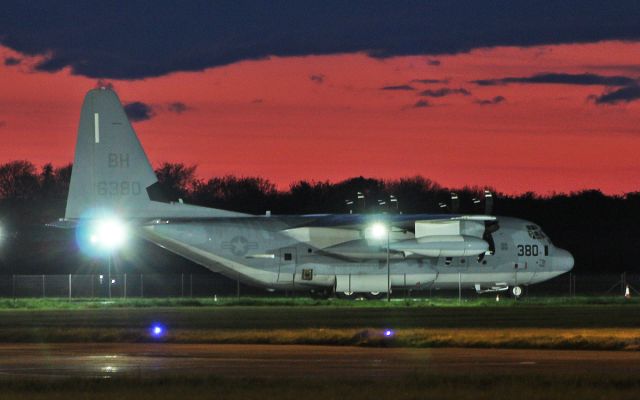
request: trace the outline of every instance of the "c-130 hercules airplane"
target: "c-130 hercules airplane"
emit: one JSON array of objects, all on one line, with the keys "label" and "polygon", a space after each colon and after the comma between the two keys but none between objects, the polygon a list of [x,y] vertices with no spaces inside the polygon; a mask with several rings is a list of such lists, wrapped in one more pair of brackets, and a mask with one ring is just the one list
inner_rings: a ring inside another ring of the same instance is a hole
[{"label": "c-130 hercules airplane", "polygon": [[346,214],[259,216],[162,200],[156,176],[115,92],[105,87],[88,91],[82,106],[73,169],[63,226],[93,227],[106,217],[125,220],[128,228],[145,239],[211,270],[245,283],[271,289],[293,289],[348,297],[357,296],[376,298],[395,289],[422,289],[473,288],[479,293],[511,290],[518,297],[522,292],[521,286],[545,281],[572,269],[574,260],[568,251],[556,247],[536,224],[516,218],[480,215],[426,214],[404,215]]}]

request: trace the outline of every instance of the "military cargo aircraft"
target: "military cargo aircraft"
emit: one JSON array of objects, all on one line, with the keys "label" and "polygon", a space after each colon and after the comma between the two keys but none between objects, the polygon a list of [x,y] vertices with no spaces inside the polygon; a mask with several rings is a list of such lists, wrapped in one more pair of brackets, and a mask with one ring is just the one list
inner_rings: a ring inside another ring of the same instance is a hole
[{"label": "military cargo aircraft", "polygon": [[58,225],[71,225],[88,232],[97,226],[98,233],[87,233],[87,241],[111,243],[110,235],[118,235],[118,230],[103,229],[117,219],[124,222],[130,230],[150,241],[211,270],[246,283],[270,289],[291,289],[338,295],[344,297],[363,296],[374,298],[389,294],[394,289],[426,289],[469,288],[481,293],[511,290],[516,297],[522,294],[522,286],[545,281],[573,269],[574,259],[568,251],[555,247],[538,225],[521,219],[486,215],[432,214],[384,214],[252,215],[167,201],[163,197],[156,176],[115,92],[106,87],[87,92],[81,111],[73,168],[65,215]]}]

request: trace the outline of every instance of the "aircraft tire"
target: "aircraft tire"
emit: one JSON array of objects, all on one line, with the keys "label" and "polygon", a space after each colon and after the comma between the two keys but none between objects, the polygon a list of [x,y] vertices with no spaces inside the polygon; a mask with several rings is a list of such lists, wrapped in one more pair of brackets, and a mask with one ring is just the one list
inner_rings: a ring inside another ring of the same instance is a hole
[{"label": "aircraft tire", "polygon": [[358,298],[359,297],[359,293],[353,292],[336,292],[336,297],[340,299],[350,300],[354,300]]},{"label": "aircraft tire", "polygon": [[517,285],[511,288],[511,292],[512,294],[516,299],[521,297],[523,294],[523,290],[521,286]]},{"label": "aircraft tire", "polygon": [[386,298],[386,293],[382,292],[368,292],[364,294],[365,297],[370,300],[379,300],[385,298]]},{"label": "aircraft tire", "polygon": [[309,292],[311,298],[325,300],[330,298],[331,294],[330,290],[324,289],[314,289]]}]

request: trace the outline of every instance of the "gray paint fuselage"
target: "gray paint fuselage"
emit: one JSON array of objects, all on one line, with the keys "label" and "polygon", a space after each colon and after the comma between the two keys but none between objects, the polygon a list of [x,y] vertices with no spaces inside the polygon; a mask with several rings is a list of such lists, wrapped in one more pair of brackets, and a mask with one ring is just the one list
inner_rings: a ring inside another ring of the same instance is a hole
[{"label": "gray paint fuselage", "polygon": [[[178,254],[223,275],[251,284],[277,289],[333,287],[338,275],[358,276],[362,275],[377,276],[386,280],[387,272],[386,257],[372,260],[356,260],[333,256],[307,243],[297,241],[283,233],[285,229],[313,224],[317,216],[263,216],[257,217],[222,218],[202,221],[159,220],[142,228],[141,233],[145,238]],[[455,257],[393,256],[390,261],[391,286],[395,288],[457,288],[460,283],[464,288],[527,285],[547,280],[570,270],[573,265],[573,259],[569,253],[554,246],[546,235],[541,238],[533,238],[528,232],[527,227],[536,224],[512,217],[498,217],[499,229],[492,233],[495,252],[481,256]],[[518,246],[538,246],[535,254],[521,252]],[[303,277],[303,270],[311,270],[311,279]],[[384,245],[377,250],[386,253]]]}]

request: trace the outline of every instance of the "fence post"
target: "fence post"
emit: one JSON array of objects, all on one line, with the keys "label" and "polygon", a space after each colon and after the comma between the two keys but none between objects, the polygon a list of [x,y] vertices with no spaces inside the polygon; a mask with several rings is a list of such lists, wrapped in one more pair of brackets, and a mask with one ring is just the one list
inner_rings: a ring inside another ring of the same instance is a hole
[{"label": "fence post", "polygon": [[123,294],[125,300],[127,296],[127,274],[125,271],[124,276],[124,290]]},{"label": "fence post", "polygon": [[141,272],[140,277],[140,297],[143,298],[144,296],[144,286],[143,279],[143,275]]},{"label": "fence post", "polygon": [[461,303],[461,272],[459,272],[458,281],[458,293],[459,295],[458,302]]},{"label": "fence post", "polygon": [[16,300],[16,290],[15,286],[16,282],[15,274],[12,274],[12,293],[14,301]]},{"label": "fence post", "polygon": [[193,297],[193,275],[191,272],[190,277],[190,297]]},{"label": "fence post", "polygon": [[71,301],[72,295],[72,278],[71,274],[68,274],[68,297],[69,301]]},{"label": "fence post", "polygon": [[45,286],[45,276],[43,273],[42,278],[42,297],[44,298],[46,297]]},{"label": "fence post", "polygon": [[237,300],[241,299],[240,298],[240,286],[239,273],[237,273],[236,281],[237,283],[237,291],[236,296],[237,294]]},{"label": "fence post", "polygon": [[181,273],[181,297],[184,297],[184,273]]},{"label": "fence post", "polygon": [[94,274],[92,274],[90,275],[91,285],[91,298],[93,299],[95,297],[94,292],[94,282],[95,278]]}]

